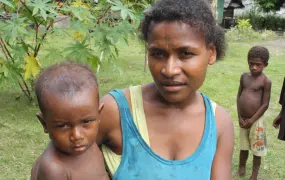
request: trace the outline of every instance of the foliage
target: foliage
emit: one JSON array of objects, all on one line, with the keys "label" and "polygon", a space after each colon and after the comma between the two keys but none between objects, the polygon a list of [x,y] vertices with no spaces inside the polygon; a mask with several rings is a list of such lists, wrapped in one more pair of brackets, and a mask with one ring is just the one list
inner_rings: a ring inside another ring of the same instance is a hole
[{"label": "foliage", "polygon": [[230,29],[226,34],[227,40],[234,42],[254,41],[263,40],[271,40],[277,38],[277,36],[275,32],[269,30],[265,30],[261,32],[254,31],[249,21],[249,19],[243,20],[244,19],[239,19],[236,27]]},{"label": "foliage", "polygon": [[[57,2],[50,0],[0,0],[0,8],[4,18],[0,23],[0,43],[3,54],[0,62],[0,78],[11,78],[18,81],[19,85],[28,98],[32,99],[31,93],[34,79],[41,70],[39,55],[41,47],[47,45],[46,37],[65,30],[56,25],[61,21],[70,20],[72,33],[67,33],[73,41],[66,49],[54,49],[54,54],[64,54],[64,58],[75,60],[85,63],[89,63],[95,70],[103,59],[110,61],[115,60],[119,53],[117,47],[118,43],[122,40],[127,42],[128,34],[134,34],[142,16],[142,9],[146,8],[151,1],[149,0],[140,1],[128,0],[103,0],[96,4],[94,0],[81,0]],[[103,53],[105,55],[100,59],[98,55]]]},{"label": "foliage", "polygon": [[264,30],[264,29],[276,31],[285,31],[285,18],[280,17],[273,15],[262,15],[253,10],[252,10],[248,13],[244,14],[236,18],[241,19],[249,19],[253,29],[258,30]]},{"label": "foliage", "polygon": [[241,31],[249,29],[253,28],[252,27],[249,21],[249,19],[244,19],[246,20],[241,19],[239,20],[238,20],[237,24],[237,28]]},{"label": "foliage", "polygon": [[256,2],[259,6],[259,10],[266,13],[273,11],[277,11],[281,9],[279,8],[281,8],[283,3],[284,3],[284,0],[255,0]]}]

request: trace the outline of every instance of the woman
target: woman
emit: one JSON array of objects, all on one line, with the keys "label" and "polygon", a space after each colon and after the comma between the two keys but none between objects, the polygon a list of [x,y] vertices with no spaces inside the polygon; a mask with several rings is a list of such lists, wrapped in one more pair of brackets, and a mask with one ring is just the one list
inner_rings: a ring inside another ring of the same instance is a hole
[{"label": "woman", "polygon": [[283,83],[283,84],[280,95],[279,103],[282,107],[280,112],[278,116],[277,116],[273,122],[273,127],[277,128],[276,129],[280,127],[278,137],[279,140],[281,140],[285,141],[285,77]]},{"label": "woman", "polygon": [[149,69],[155,82],[139,86],[132,87],[122,90],[115,90],[103,97],[101,102],[105,104],[100,116],[101,123],[97,143],[103,145],[102,149],[107,168],[114,179],[148,179],[197,179],[202,180],[206,179],[227,180],[231,179],[231,170],[233,146],[233,124],[227,112],[221,107],[213,102],[205,95],[198,92],[204,81],[208,65],[212,65],[224,55],[224,32],[217,27],[209,6],[205,1],[197,0],[160,0],[146,14],[141,26],[142,35],[147,45]]}]

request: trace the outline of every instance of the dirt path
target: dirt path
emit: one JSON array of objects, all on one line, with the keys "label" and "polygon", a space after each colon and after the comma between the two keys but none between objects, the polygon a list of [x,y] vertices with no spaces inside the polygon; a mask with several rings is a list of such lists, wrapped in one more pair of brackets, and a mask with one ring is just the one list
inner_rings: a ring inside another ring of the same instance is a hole
[{"label": "dirt path", "polygon": [[283,38],[281,38],[276,40],[264,42],[258,43],[253,44],[255,45],[259,45],[264,46],[269,49],[271,55],[272,54],[276,56],[285,55],[285,39]]}]

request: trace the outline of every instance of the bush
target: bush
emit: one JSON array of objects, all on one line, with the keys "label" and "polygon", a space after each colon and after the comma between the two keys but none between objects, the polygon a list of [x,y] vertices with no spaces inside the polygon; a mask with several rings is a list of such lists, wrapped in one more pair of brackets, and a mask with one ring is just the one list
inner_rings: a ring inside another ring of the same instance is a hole
[{"label": "bush", "polygon": [[262,31],[260,34],[259,32],[261,39],[262,40],[270,40],[275,39],[279,36],[273,31],[269,30],[266,30]]},{"label": "bush", "polygon": [[64,1],[64,3],[57,3],[52,0],[0,0],[0,19],[0,30],[0,60],[0,82],[9,78],[19,84],[22,91],[30,100],[34,100],[33,91],[33,82],[42,69],[39,56],[43,46],[49,44],[46,38],[58,32],[64,31],[64,29],[55,27],[54,24],[69,18],[73,33],[66,32],[73,43],[68,43],[66,49],[49,48],[50,54],[58,54],[60,58],[64,54],[64,59],[76,60],[82,63],[88,63],[95,71],[102,60],[114,61],[118,56],[118,48],[120,41],[127,41],[129,34],[134,34],[140,21],[142,15],[142,11],[149,1],[144,1],[145,3],[123,0],[103,0],[98,3],[94,3],[94,0],[88,0]]},{"label": "bush", "polygon": [[263,16],[260,14],[256,13],[256,11],[252,10],[248,12],[250,13],[245,14],[236,18],[239,20],[244,19],[249,19],[250,24],[251,24],[253,29],[256,30],[266,30],[264,29],[276,31],[278,30],[285,31],[285,18],[280,17],[272,15],[269,15]]},{"label": "bush", "polygon": [[240,31],[237,27],[233,27],[235,28],[231,28],[228,32],[227,30],[226,36],[227,40],[233,42],[241,42],[255,40],[259,38],[259,33],[254,31],[254,30],[250,28],[251,29],[245,29],[242,31]]},{"label": "bush", "polygon": [[251,24],[249,23],[249,19],[245,20],[238,20],[237,26],[233,28],[232,28],[226,33],[226,37],[228,41],[237,42],[253,41],[264,40],[271,40],[277,38],[277,34],[274,32],[270,30],[266,30],[261,32],[256,32],[258,31],[253,30]]}]

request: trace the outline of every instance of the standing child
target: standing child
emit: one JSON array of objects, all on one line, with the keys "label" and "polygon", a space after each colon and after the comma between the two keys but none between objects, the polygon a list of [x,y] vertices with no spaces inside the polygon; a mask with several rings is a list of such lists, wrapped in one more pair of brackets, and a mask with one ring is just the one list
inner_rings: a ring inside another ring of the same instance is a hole
[{"label": "standing child", "polygon": [[49,134],[51,141],[45,151],[34,164],[31,174],[31,180],[65,180],[69,179],[76,180],[104,180],[109,179],[104,167],[102,155],[95,141],[98,132],[99,122],[98,115],[103,106],[99,104],[98,87],[96,78],[92,72],[88,67],[72,63],[60,63],[52,66],[44,70],[37,81],[35,89],[41,113],[36,114],[44,129],[44,132]]},{"label": "standing child", "polygon": [[282,89],[281,91],[279,103],[282,107],[280,114],[276,117],[273,123],[273,125],[276,129],[277,128],[280,126],[279,135],[278,134],[278,139],[281,140],[285,141],[285,76],[284,79]]},{"label": "standing child", "polygon": [[269,54],[268,50],[264,47],[256,46],[252,47],[248,53],[248,63],[250,71],[241,75],[240,81],[240,85],[237,97],[237,106],[240,129],[240,154],[239,169],[235,176],[245,176],[245,170],[246,162],[248,158],[248,151],[251,150],[253,154],[253,166],[251,178],[252,180],[256,180],[257,178],[262,156],[266,155],[266,138],[265,127],[263,119],[263,115],[269,106],[271,86],[271,82],[267,76],[263,73],[263,69],[268,66]]}]

